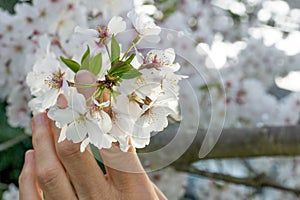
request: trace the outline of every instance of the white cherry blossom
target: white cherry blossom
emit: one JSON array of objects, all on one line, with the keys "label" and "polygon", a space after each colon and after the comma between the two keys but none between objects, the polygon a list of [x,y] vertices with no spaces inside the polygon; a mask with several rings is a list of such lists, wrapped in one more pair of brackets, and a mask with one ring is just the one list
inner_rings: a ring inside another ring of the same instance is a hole
[{"label": "white cherry blossom", "polygon": [[108,101],[100,104],[94,102],[90,105],[87,106],[86,101],[84,96],[74,91],[72,95],[68,98],[68,107],[64,109],[61,109],[57,106],[51,107],[48,113],[49,118],[56,121],[57,127],[62,128],[59,139],[59,143],[60,142],[66,139],[71,140],[75,143],[82,142],[80,149],[83,152],[88,144],[90,143],[94,145],[100,149],[103,148],[110,148],[113,142],[117,141],[111,136],[107,133],[112,129],[112,125],[110,117],[107,113],[103,111],[103,107],[107,106]]},{"label": "white cherry blossom", "polygon": [[87,46],[88,45],[91,49],[95,49],[104,47],[102,42],[101,39],[103,40],[108,39],[113,35],[117,35],[118,33],[123,32],[126,28],[126,23],[123,19],[122,17],[116,16],[109,21],[107,27],[103,27],[99,26],[97,30],[95,29],[87,29],[80,27],[79,26],[75,27],[75,31],[78,35],[79,40],[83,40]]},{"label": "white cherry blossom", "polygon": [[161,31],[161,28],[155,24],[153,19],[147,15],[143,13],[137,13],[134,9],[127,14],[128,17],[131,21],[134,27],[138,33],[140,37],[141,37],[145,40],[151,42],[155,42],[153,43],[159,42],[160,38],[159,35]]}]

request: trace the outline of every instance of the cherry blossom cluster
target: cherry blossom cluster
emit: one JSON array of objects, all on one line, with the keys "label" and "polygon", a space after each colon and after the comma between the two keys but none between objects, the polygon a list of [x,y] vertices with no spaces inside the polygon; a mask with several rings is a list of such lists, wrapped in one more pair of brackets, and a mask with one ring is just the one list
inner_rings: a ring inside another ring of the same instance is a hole
[{"label": "cherry blossom cluster", "polygon": [[[87,49],[78,61],[78,55],[73,55],[72,59],[56,55],[50,47],[50,40],[45,36],[40,37],[39,41],[40,51],[32,70],[28,73],[26,81],[34,98],[29,103],[30,108],[36,113],[48,110],[48,117],[56,122],[56,126],[62,129],[59,142],[65,139],[71,140],[76,143],[81,142],[81,151],[85,150],[86,146],[91,143],[100,149],[111,147],[112,142],[119,142],[121,149],[126,152],[130,144],[137,148],[142,148],[149,143],[152,131],[160,132],[168,125],[168,115],[178,115],[178,100],[179,90],[178,83],[183,76],[175,74],[181,67],[175,61],[175,53],[173,49],[159,50],[151,50],[143,56],[136,47],[141,40],[157,42],[159,38],[160,29],[147,15],[139,15],[134,11],[130,11],[127,15],[132,22],[137,34],[131,45],[123,52],[115,36],[126,30],[126,24],[122,17],[113,17],[106,26],[100,26],[96,29],[86,29],[76,26],[73,39],[69,43],[78,41],[77,45]],[[56,104],[58,98],[62,93],[68,102],[67,107],[61,107]],[[79,79],[86,79],[89,75],[93,81],[81,83]]]}]

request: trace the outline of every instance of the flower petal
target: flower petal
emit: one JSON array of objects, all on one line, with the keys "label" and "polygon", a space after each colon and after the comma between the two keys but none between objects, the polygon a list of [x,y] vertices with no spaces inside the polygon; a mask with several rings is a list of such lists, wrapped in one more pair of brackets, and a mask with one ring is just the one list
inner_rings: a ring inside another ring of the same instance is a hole
[{"label": "flower petal", "polygon": [[66,136],[67,126],[64,126],[61,130],[60,135],[58,140],[58,144],[59,143],[65,140],[66,138]]},{"label": "flower petal", "polygon": [[83,152],[84,152],[86,148],[90,142],[90,140],[91,139],[88,138],[84,139],[80,146],[80,151]]},{"label": "flower petal", "polygon": [[71,96],[69,100],[68,101],[69,107],[73,109],[78,112],[78,113],[83,114],[87,111],[86,101],[84,96],[83,95],[76,92],[74,92]]},{"label": "flower petal", "polygon": [[118,16],[114,16],[110,21],[108,24],[108,30],[110,34],[114,34],[115,35],[125,30],[126,28],[126,23],[127,22],[123,21],[123,18]]},{"label": "flower petal", "polygon": [[66,131],[66,136],[68,140],[72,140],[75,143],[81,142],[86,136],[87,134],[86,126],[85,128],[84,122],[80,121],[79,124],[76,120],[75,122],[71,123],[68,127]]},{"label": "flower petal", "polygon": [[98,32],[96,30],[92,29],[85,29],[78,26],[76,26],[74,30],[75,33],[78,33],[86,36],[93,37],[98,37]]},{"label": "flower petal", "polygon": [[61,128],[72,122],[75,119],[79,118],[79,114],[73,111],[72,109],[68,108],[64,109],[60,109],[58,106],[54,106],[50,108],[47,114],[49,118],[55,121],[56,121],[56,126],[59,128]]}]

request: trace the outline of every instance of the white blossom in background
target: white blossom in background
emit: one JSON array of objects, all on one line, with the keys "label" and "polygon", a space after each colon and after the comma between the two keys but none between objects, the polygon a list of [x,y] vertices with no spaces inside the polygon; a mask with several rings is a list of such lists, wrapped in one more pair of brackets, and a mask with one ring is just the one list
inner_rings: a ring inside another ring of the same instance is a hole
[{"label": "white blossom in background", "polygon": [[94,15],[101,13],[102,17],[103,15],[104,20],[109,20],[113,17],[127,12],[128,11],[133,8],[133,0],[129,0],[125,4],[123,0],[102,0],[95,2],[96,1],[86,0],[80,0],[80,2],[84,4],[88,9]]},{"label": "white blossom in background", "polygon": [[150,178],[157,187],[165,194],[168,199],[180,199],[184,194],[187,186],[187,182],[188,176],[186,173],[180,173],[169,167],[164,169],[160,171],[154,172],[149,173]]},{"label": "white blossom in background", "polygon": [[19,200],[19,191],[17,187],[13,184],[10,184],[7,191],[4,192],[2,198],[4,200]]}]

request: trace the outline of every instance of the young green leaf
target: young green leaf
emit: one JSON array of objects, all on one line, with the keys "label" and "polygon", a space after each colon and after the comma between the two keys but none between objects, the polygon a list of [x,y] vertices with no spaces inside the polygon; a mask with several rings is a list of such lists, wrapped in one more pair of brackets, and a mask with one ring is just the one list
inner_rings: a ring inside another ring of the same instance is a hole
[{"label": "young green leaf", "polygon": [[130,64],[126,64],[124,65],[123,65],[114,70],[111,74],[112,75],[116,75],[121,76],[125,73],[129,71],[133,68]]},{"label": "young green leaf", "polygon": [[88,45],[87,48],[87,49],[82,57],[81,61],[81,65],[84,61],[84,60],[90,57],[90,49]]},{"label": "young green leaf", "polygon": [[75,73],[80,69],[80,66],[77,62],[70,59],[65,58],[61,56],[60,58],[64,64],[68,67]]},{"label": "young green leaf", "polygon": [[136,55],[135,53],[134,53],[130,55],[125,62],[127,63],[131,63],[134,58]]},{"label": "young green leaf", "polygon": [[132,69],[124,73],[120,76],[122,79],[132,79],[137,77],[143,74],[134,68],[132,68]]},{"label": "young green leaf", "polygon": [[87,46],[87,50],[86,51],[82,57],[81,61],[81,65],[80,69],[87,69],[89,68],[90,56],[90,51],[89,46]]},{"label": "young green leaf", "polygon": [[108,74],[112,76],[116,75],[121,76],[122,74],[127,72],[133,68],[133,66],[132,65],[122,61],[118,61],[109,71]]},{"label": "young green leaf", "polygon": [[119,61],[120,57],[120,48],[119,44],[115,38],[114,34],[113,36],[112,34],[111,45],[111,62],[112,66],[117,62]]},{"label": "young green leaf", "polygon": [[88,70],[93,73],[93,74],[97,76],[99,73],[102,67],[102,53],[97,54],[95,57],[93,57],[89,65]]}]

